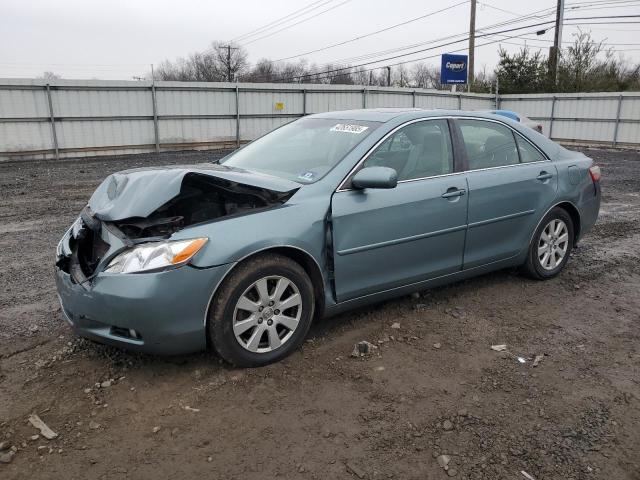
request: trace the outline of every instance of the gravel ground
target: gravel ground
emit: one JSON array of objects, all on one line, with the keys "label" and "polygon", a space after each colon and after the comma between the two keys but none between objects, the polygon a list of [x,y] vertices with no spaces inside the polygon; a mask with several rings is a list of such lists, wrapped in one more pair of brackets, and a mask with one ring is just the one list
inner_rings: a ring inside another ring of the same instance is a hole
[{"label": "gravel ground", "polygon": [[[0,164],[0,442],[0,462],[0,478],[118,478],[333,479],[640,479],[640,324],[640,153],[588,150],[603,168],[603,202],[600,221],[575,252],[561,276],[546,282],[529,281],[513,271],[503,271],[366,308],[316,323],[304,348],[282,362],[262,369],[236,370],[222,364],[212,352],[168,359],[133,354],[76,339],[62,320],[51,272],[56,242],[86,202],[93,189],[110,172],[141,165],[202,162],[218,154],[203,152]],[[59,436],[46,441],[26,420],[36,412]],[[371,356],[351,359],[352,346],[363,339],[378,345]],[[507,343],[509,352],[492,351],[490,345]]]}]

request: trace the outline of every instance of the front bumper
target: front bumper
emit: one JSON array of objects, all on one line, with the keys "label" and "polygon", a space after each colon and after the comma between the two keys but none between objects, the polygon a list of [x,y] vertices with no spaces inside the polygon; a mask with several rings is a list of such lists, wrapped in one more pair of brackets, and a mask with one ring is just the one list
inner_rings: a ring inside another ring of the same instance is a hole
[{"label": "front bumper", "polygon": [[[69,274],[56,267],[55,279],[64,316],[80,336],[100,342],[141,352],[172,355],[199,351],[206,348],[206,318],[208,305],[214,290],[233,264],[228,264],[204,269],[188,266],[160,272],[129,274],[98,274],[89,285],[82,286],[74,282]],[[136,337],[127,333],[132,329],[136,331]]]}]

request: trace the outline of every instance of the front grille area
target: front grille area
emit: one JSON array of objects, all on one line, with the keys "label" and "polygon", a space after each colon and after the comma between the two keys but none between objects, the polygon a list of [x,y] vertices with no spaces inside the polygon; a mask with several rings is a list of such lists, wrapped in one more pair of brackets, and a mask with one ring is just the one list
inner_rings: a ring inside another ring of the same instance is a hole
[{"label": "front grille area", "polygon": [[[61,242],[62,247],[58,247],[58,256],[56,264],[58,268],[65,272],[70,274],[75,283],[84,284],[92,277],[101,261],[109,250],[110,245],[103,240],[101,236],[102,223],[98,220],[92,217],[88,223],[84,218],[77,220]],[[64,247],[68,241],[68,248]]]},{"label": "front grille area", "polygon": [[94,273],[99,263],[109,249],[109,244],[103,241],[100,235],[100,230],[95,231],[90,229],[85,226],[80,231],[73,247],[73,255],[77,257],[78,264],[84,276],[89,277]]}]

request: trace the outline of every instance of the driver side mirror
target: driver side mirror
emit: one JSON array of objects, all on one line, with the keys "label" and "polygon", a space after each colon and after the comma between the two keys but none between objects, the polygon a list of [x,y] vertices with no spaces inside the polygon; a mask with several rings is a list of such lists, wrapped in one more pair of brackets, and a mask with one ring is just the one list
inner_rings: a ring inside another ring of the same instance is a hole
[{"label": "driver side mirror", "polygon": [[397,171],[389,167],[373,166],[371,167],[366,167],[357,172],[352,179],[351,183],[353,188],[358,189],[374,188],[375,189],[391,189],[397,186]]}]

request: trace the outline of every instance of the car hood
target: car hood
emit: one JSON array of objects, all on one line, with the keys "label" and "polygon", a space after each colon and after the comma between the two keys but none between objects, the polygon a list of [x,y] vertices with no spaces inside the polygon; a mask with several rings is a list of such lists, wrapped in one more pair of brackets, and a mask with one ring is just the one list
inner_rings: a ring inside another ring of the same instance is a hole
[{"label": "car hood", "polygon": [[277,193],[291,192],[300,188],[301,184],[281,178],[256,172],[214,164],[200,164],[175,166],[139,168],[122,171],[108,176],[99,186],[90,198],[88,205],[93,215],[102,221],[115,221],[135,217],[147,217],[162,205],[174,198],[180,193],[185,177],[191,174],[219,179],[231,185],[240,185],[254,187]]}]

